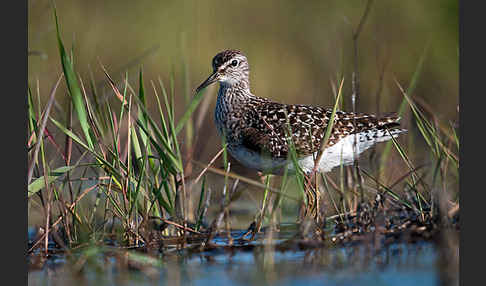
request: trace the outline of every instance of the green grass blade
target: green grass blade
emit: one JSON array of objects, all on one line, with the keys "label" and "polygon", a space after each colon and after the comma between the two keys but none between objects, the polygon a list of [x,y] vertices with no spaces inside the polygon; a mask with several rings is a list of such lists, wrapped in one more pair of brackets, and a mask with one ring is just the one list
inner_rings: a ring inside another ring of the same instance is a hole
[{"label": "green grass blade", "polygon": [[92,148],[94,147],[89,130],[90,128],[85,107],[84,105],[84,101],[79,85],[77,78],[74,71],[72,62],[66,52],[63,44],[61,38],[59,29],[57,13],[54,7],[54,13],[56,26],[58,45],[61,61],[62,66],[66,81],[67,86],[76,112],[82,129],[89,147]]},{"label": "green grass blade", "polygon": [[87,145],[75,134],[70,130],[65,127],[60,123],[54,119],[52,118],[50,118],[53,123],[63,132],[77,143],[87,150],[93,153],[94,153],[94,151],[91,147]]},{"label": "green grass blade", "polygon": [[[168,194],[168,186],[166,181],[163,181],[157,189],[153,187],[153,191],[158,202],[166,211],[168,213],[171,215],[173,215],[173,207],[172,207],[170,194]],[[165,191],[168,198],[167,202],[163,197],[161,192],[161,188],[164,187],[164,191]]]},{"label": "green grass blade", "polygon": [[198,214],[197,223],[196,221],[195,230],[198,231],[202,223],[203,219],[203,201],[205,193],[206,177],[204,175],[201,187],[200,197],[199,199],[198,206],[196,214]]},{"label": "green grass blade", "polygon": [[[51,183],[69,171],[75,168],[77,166],[65,166],[52,170],[47,178],[47,183]],[[45,181],[44,176],[42,176],[36,179],[28,185],[28,197],[32,196],[34,194],[40,190],[45,187]]]},{"label": "green grass blade", "polygon": [[162,127],[163,136],[166,138],[168,137],[167,125],[160,101],[159,97],[156,90],[155,86],[153,84],[153,87],[157,103],[158,110],[160,119],[160,123]]},{"label": "green grass blade", "polygon": [[315,164],[314,170],[317,170],[318,165],[322,156],[323,152],[326,147],[332,131],[334,124],[335,115],[337,111],[337,108],[339,104],[342,93],[342,89],[344,80],[344,78],[342,78],[338,92],[338,94],[333,107],[329,121],[329,122],[326,127],[326,131],[323,139],[321,142],[320,150],[319,151],[316,159]]},{"label": "green grass blade", "polygon": [[[143,78],[143,74],[142,70],[140,70],[139,77],[139,100],[141,105],[143,105],[146,109],[146,99],[145,95]],[[147,127],[147,120],[148,114],[144,112],[138,112],[138,118],[142,125],[143,124],[146,129]],[[146,146],[148,140],[147,136],[143,133],[140,134],[143,145],[144,146]]]},{"label": "green grass blade", "polygon": [[131,126],[131,133],[130,131],[132,149],[133,149],[135,155],[135,159],[137,163],[137,166],[140,167],[139,160],[142,156],[141,146],[140,146],[139,142],[134,126]]},{"label": "green grass blade", "polygon": [[[420,58],[416,68],[412,76],[412,79],[407,89],[407,94],[412,94],[416,87],[419,79],[422,73],[424,63],[426,59],[427,54],[429,45],[427,44]],[[392,142],[389,141],[385,143],[383,152],[381,156],[381,160],[380,164],[381,168],[385,168],[385,162],[387,159],[392,147]],[[401,103],[398,112],[397,112],[399,116],[402,116],[404,112],[407,105],[407,100],[404,98]]]},{"label": "green grass blade", "polygon": [[137,183],[135,191],[132,195],[131,201],[131,207],[129,213],[130,215],[133,211],[133,209],[137,204],[141,186],[144,172],[145,172],[146,158],[144,158],[142,166],[138,179],[136,183]]},{"label": "green grass blade", "polygon": [[181,131],[184,126],[188,121],[195,110],[201,101],[203,97],[204,93],[203,91],[200,91],[193,97],[189,105],[183,115],[180,119],[176,127],[176,134],[177,134]]}]

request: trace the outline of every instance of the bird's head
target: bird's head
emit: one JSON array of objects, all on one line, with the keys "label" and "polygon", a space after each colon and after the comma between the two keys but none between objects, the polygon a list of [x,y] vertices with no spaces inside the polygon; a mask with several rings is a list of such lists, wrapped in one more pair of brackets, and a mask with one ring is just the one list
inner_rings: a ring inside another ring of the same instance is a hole
[{"label": "bird's head", "polygon": [[204,88],[217,81],[219,81],[221,84],[230,86],[241,85],[245,88],[248,87],[249,75],[249,67],[247,59],[240,51],[236,50],[226,50],[219,53],[214,57],[212,61],[213,73],[196,89],[196,93],[197,93]]}]

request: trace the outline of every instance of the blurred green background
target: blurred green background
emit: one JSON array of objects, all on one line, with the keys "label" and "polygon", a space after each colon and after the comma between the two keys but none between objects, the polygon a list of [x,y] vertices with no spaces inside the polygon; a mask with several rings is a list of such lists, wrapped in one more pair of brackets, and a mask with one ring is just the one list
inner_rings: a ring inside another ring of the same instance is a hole
[{"label": "blurred green background", "polygon": [[[128,67],[129,74],[135,79],[142,64],[147,81],[160,77],[165,81],[173,71],[177,86],[182,87],[182,72],[187,68],[189,87],[193,90],[211,71],[210,64],[212,57],[219,51],[229,48],[241,49],[250,60],[252,89],[255,94],[283,102],[328,105],[333,103],[330,81],[337,81],[336,76],[345,75],[346,96],[350,94],[353,61],[352,32],[357,27],[367,1],[350,0],[345,1],[227,1],[56,1],[62,36],[67,48],[74,47],[76,67],[82,78],[88,78],[90,68],[98,81],[104,79],[99,63],[103,63],[113,77],[122,76]],[[359,111],[376,112],[376,98],[381,70],[385,70],[380,110],[394,110],[402,99],[393,81],[393,75],[406,87],[428,42],[430,46],[423,72],[414,96],[420,96],[445,116],[454,116],[458,99],[458,1],[441,0],[435,1],[400,1],[376,0],[372,5],[369,16],[358,41],[358,59],[361,93]],[[28,69],[29,84],[39,80],[41,94],[46,96],[61,71],[57,46],[53,13],[48,0],[33,0],[29,2],[28,19],[28,50],[37,53],[29,56]],[[182,88],[177,89],[182,97]]]},{"label": "blurred green background", "polygon": [[[251,70],[251,86],[254,94],[281,102],[332,106],[334,102],[332,85],[338,85],[339,78],[344,77],[344,109],[351,110],[351,76],[354,69],[353,32],[357,27],[366,6],[366,1],[351,0],[347,1],[230,1],[226,0],[198,1],[179,0],[165,1],[119,1],[70,0],[56,2],[63,40],[67,49],[73,48],[76,70],[87,85],[92,71],[95,80],[106,93],[106,98],[115,102],[100,66],[101,62],[115,80],[121,81],[127,71],[133,88],[138,88],[138,71],[143,67],[149,105],[154,99],[150,81],[160,78],[168,85],[172,73],[175,81],[177,115],[183,113],[188,97],[193,96],[194,90],[211,72],[211,59],[219,51],[230,48],[242,50],[248,57]],[[422,72],[412,96],[421,99],[431,106],[436,115],[446,122],[458,119],[459,74],[458,0],[416,0],[400,1],[378,0],[373,2],[367,20],[358,39],[358,64],[360,80],[360,96],[357,110],[364,112],[384,112],[397,110],[403,97],[395,82],[394,77],[406,88],[410,83],[421,57],[425,56]],[[62,71],[57,45],[55,25],[51,2],[46,0],[30,0],[28,6],[28,81],[37,93],[37,86],[43,101],[47,101],[50,90]],[[207,163],[220,148],[221,142],[213,123],[213,111],[216,99],[216,87],[206,93],[208,112],[197,110],[193,117],[196,125],[194,159]],[[69,101],[63,81],[55,98],[61,106]],[[243,168],[235,166],[234,171],[251,173]]]}]

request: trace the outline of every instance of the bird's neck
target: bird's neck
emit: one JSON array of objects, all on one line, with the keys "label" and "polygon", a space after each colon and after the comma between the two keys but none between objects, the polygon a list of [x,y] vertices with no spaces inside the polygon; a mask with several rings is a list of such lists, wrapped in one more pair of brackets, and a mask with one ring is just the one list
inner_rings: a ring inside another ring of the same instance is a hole
[{"label": "bird's neck", "polygon": [[247,109],[251,107],[251,102],[255,101],[256,97],[250,91],[248,83],[236,84],[220,83],[220,84],[215,111],[215,123],[221,135],[225,135],[228,141],[232,141],[234,133],[234,127],[241,123],[242,119],[245,115]]},{"label": "bird's neck", "polygon": [[232,84],[225,82],[221,82],[218,94],[217,105],[222,108],[227,112],[231,111],[236,108],[243,106],[250,101],[255,97],[250,91],[249,81],[240,81]]}]

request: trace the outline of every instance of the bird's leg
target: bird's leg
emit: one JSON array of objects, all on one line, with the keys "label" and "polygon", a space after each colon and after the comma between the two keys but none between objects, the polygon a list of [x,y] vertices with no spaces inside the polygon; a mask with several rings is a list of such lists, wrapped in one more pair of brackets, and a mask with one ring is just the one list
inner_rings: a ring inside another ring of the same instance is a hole
[{"label": "bird's leg", "polygon": [[309,216],[313,218],[316,218],[317,214],[317,210],[319,202],[319,195],[316,187],[312,180],[312,176],[306,175],[305,176],[304,185],[307,201],[307,205],[305,206],[304,217]]},{"label": "bird's leg", "polygon": [[[260,212],[255,216],[255,217],[247,232],[244,236],[251,234],[251,236],[249,240],[253,240],[254,239],[256,234],[261,231],[260,230],[263,222],[264,215],[266,208],[266,203],[267,199],[266,194],[266,192],[263,200],[262,205]],[[266,185],[269,184],[270,180],[270,175],[266,175],[262,172],[257,172],[258,175],[261,182]],[[268,177],[268,182],[267,180]]]}]

